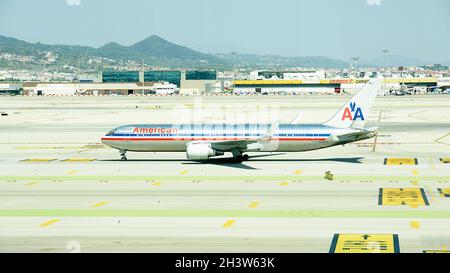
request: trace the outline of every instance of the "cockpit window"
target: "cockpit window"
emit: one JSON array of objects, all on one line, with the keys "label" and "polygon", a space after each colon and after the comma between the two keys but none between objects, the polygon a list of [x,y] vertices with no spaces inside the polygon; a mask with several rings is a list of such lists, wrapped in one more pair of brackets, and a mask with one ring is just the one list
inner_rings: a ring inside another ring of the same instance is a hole
[{"label": "cockpit window", "polygon": [[109,131],[106,135],[107,136],[112,136],[114,134],[114,130]]}]

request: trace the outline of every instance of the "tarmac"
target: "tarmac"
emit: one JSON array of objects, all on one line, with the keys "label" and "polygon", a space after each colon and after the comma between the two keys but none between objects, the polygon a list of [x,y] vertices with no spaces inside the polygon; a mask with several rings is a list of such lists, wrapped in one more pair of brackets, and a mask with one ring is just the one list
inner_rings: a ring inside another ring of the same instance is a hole
[{"label": "tarmac", "polygon": [[429,95],[425,96],[378,97],[366,126],[379,126],[378,138],[321,150],[299,153],[250,153],[250,160],[241,164],[232,163],[226,156],[206,162],[188,161],[184,153],[127,153],[128,162],[121,162],[118,151],[101,144],[100,139],[110,129],[125,124],[194,122],[271,122],[277,119],[287,123],[301,112],[301,123],[322,123],[333,115],[349,98],[345,96],[248,96],[200,97],[0,97],[0,110],[9,114],[0,118],[0,252],[403,252],[446,251],[450,243],[450,170],[447,162],[450,155],[450,95]]}]

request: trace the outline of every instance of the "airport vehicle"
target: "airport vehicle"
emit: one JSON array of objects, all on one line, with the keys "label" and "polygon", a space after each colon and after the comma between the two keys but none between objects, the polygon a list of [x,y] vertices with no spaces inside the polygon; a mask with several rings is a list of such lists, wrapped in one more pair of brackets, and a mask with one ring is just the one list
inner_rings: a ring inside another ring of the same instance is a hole
[{"label": "airport vehicle", "polygon": [[110,131],[101,139],[103,143],[120,151],[122,161],[127,161],[126,151],[141,152],[186,152],[187,158],[191,160],[206,160],[215,156],[220,156],[227,152],[231,152],[235,161],[240,163],[250,158],[245,152],[295,152],[315,150],[371,138],[377,134],[377,128],[364,128],[374,100],[378,93],[380,85],[378,80],[372,79],[360,90],[335,114],[326,122],[322,124],[298,124],[298,118],[288,124],[275,123],[271,124],[149,124],[127,125],[116,128]]}]

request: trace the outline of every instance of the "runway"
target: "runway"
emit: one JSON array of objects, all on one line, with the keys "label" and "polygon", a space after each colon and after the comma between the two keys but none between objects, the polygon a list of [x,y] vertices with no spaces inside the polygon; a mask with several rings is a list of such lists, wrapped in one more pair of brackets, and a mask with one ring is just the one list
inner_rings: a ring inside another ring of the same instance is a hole
[{"label": "runway", "polygon": [[[450,153],[450,96],[378,97],[367,126],[380,126],[378,138],[342,146],[302,153],[251,153],[250,161],[238,165],[224,157],[206,162],[187,161],[184,153],[128,153],[129,162],[121,162],[118,151],[101,145],[100,138],[110,129],[125,124],[178,122],[187,119],[208,122],[250,120],[271,122],[274,117],[288,123],[299,111],[303,113],[302,122],[317,123],[326,121],[349,98],[344,96],[238,96],[234,97],[175,98],[117,97],[76,97],[46,98],[28,97],[0,98],[1,109],[10,115],[0,118],[0,252],[290,252],[329,252],[335,245],[337,253],[341,244],[334,241],[337,233],[342,238],[354,234],[376,238],[384,234],[398,238],[398,252],[446,251],[450,243],[450,196],[445,193],[450,187],[449,164],[445,163]],[[383,252],[383,248],[370,246],[370,252]],[[396,166],[396,159],[414,159]],[[361,249],[342,247],[342,251]]]}]

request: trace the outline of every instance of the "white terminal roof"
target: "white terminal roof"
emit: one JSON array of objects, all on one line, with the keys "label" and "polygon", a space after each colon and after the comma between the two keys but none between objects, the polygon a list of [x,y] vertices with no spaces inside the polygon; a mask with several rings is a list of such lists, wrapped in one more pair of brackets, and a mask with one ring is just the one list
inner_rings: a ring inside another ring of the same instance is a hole
[{"label": "white terminal roof", "polygon": [[[142,84],[140,85],[136,83],[59,83],[47,82],[45,83],[28,83],[24,85],[24,89],[41,90],[134,90],[142,88]],[[153,86],[146,83],[146,87]]]}]

